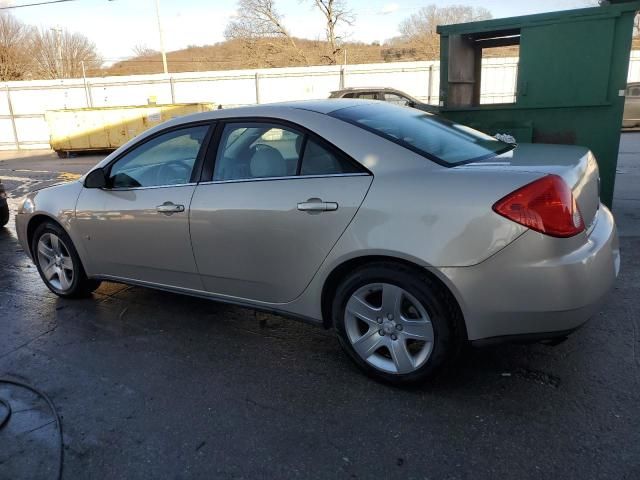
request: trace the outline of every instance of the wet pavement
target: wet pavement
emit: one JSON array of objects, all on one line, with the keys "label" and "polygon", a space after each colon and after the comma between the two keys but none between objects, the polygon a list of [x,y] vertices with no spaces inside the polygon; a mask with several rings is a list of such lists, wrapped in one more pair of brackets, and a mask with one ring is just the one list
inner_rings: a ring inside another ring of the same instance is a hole
[{"label": "wet pavement", "polygon": [[[341,351],[332,333],[295,321],[242,308],[140,288],[104,283],[91,299],[71,301],[57,298],[44,287],[36,270],[19,247],[12,224],[0,232],[0,376],[26,382],[46,392],[55,403],[64,426],[64,478],[343,478],[492,479],[497,478],[640,479],[640,298],[640,134],[624,134],[614,210],[621,229],[622,271],[608,304],[588,324],[559,346],[514,345],[468,350],[448,377],[418,387],[401,390],[376,383],[360,374]],[[0,397],[10,401],[14,412],[7,426],[0,431],[0,479],[56,478],[58,438],[53,418],[44,401],[26,390],[0,383]],[[19,195],[43,182],[53,183],[84,172],[101,157],[79,157],[61,161],[46,151],[16,159],[13,153],[0,153],[0,177],[5,180],[14,209]]]}]

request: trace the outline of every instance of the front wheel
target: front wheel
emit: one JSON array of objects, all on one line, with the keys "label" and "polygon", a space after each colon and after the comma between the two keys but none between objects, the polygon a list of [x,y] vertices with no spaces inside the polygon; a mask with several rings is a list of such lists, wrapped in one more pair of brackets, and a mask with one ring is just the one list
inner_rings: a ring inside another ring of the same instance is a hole
[{"label": "front wheel", "polygon": [[52,222],[46,222],[37,227],[32,240],[32,250],[35,263],[42,280],[51,291],[59,296],[67,298],[75,298],[87,296],[100,286],[100,281],[88,279],[76,250],[68,234],[58,225]]},{"label": "front wheel", "polygon": [[343,280],[337,289],[332,308],[333,321],[342,347],[362,370],[378,380],[398,384],[419,382],[433,375],[457,352],[460,342],[460,328],[461,320],[457,307],[439,284],[424,272],[402,265],[389,262],[379,262],[358,269]]}]

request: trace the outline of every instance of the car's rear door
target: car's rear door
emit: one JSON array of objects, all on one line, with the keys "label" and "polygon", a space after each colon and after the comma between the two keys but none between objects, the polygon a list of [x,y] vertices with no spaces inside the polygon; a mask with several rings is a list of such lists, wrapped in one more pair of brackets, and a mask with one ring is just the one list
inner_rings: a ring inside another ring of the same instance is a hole
[{"label": "car's rear door", "polygon": [[293,300],[302,293],[323,261],[355,215],[367,192],[372,180],[370,173],[327,143],[300,128],[271,121],[229,122],[219,127],[217,152],[211,180],[198,184],[191,205],[191,238],[196,261],[205,289],[216,294],[273,303],[285,303]]},{"label": "car's rear door", "polygon": [[86,253],[86,268],[91,275],[121,278],[175,287],[201,290],[202,286],[192,253],[189,232],[189,205],[195,189],[195,181],[199,176],[205,148],[212,128],[207,122],[167,130],[144,140],[127,151],[106,168],[108,176],[108,189],[83,188],[76,204],[76,223],[83,240],[82,246]]}]

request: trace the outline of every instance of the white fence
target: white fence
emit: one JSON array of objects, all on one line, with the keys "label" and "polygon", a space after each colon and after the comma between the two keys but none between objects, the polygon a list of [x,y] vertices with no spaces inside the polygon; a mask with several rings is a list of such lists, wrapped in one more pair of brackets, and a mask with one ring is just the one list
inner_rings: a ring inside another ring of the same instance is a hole
[{"label": "white fence", "polygon": [[[177,73],[166,76],[162,74],[63,80],[8,82],[0,85],[0,149],[49,148],[49,135],[44,116],[45,110],[92,107],[145,105],[153,96],[158,104],[171,103],[209,102],[225,107],[282,101],[327,98],[332,90],[353,86],[390,86],[404,91],[428,103],[437,104],[439,100],[439,62],[423,61],[339,66],[324,66],[266,69]],[[513,101],[515,97],[517,74],[517,58],[496,58],[483,61],[481,103],[497,103]],[[630,81],[640,81],[640,51],[634,51],[631,56]]]}]

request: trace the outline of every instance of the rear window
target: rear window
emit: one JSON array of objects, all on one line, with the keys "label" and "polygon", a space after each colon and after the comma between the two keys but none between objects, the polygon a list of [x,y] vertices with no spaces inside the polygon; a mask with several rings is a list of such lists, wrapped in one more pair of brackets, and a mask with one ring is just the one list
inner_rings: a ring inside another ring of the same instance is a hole
[{"label": "rear window", "polygon": [[407,148],[445,166],[449,166],[487,159],[510,150],[515,147],[476,130],[412,108],[400,107],[384,103],[343,108],[335,111],[329,115],[360,127]]}]

